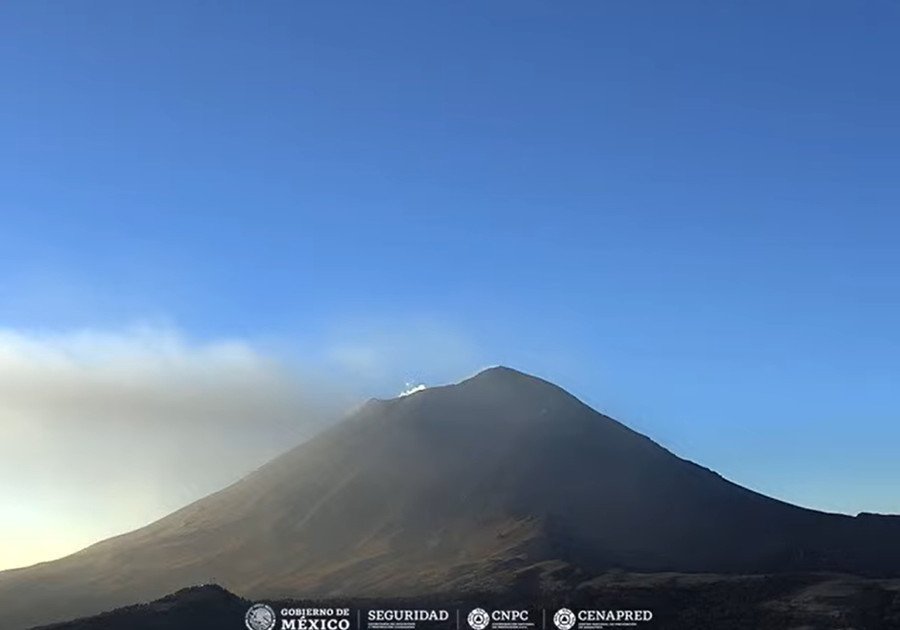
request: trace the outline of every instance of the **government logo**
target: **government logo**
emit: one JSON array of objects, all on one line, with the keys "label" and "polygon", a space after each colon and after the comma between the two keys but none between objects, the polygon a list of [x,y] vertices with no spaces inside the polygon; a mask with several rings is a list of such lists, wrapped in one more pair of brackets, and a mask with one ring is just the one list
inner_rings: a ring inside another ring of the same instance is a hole
[{"label": "government logo", "polygon": [[269,606],[265,604],[254,604],[248,610],[245,616],[245,624],[248,630],[272,630],[276,624],[276,616],[274,610]]}]

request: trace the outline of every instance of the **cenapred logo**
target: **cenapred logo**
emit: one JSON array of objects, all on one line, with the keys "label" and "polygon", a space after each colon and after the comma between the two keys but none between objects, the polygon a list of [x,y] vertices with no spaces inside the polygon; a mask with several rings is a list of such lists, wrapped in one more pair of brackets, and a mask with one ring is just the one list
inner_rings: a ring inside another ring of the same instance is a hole
[{"label": "cenapred logo", "polygon": [[274,611],[269,605],[257,603],[251,606],[248,610],[245,616],[245,624],[248,630],[272,630],[276,624],[276,616]]},{"label": "cenapred logo", "polygon": [[490,623],[490,616],[488,612],[481,608],[475,608],[468,614],[467,621],[470,627],[474,630],[484,630]]},{"label": "cenapred logo", "polygon": [[555,613],[553,619],[554,625],[560,630],[570,630],[575,626],[576,620],[575,614],[569,608],[562,608]]},{"label": "cenapred logo", "polygon": [[643,622],[649,622],[654,618],[651,610],[623,609],[581,609],[574,611],[567,608],[562,608],[557,611],[553,617],[553,622],[558,630],[598,630],[611,627],[636,627]]}]

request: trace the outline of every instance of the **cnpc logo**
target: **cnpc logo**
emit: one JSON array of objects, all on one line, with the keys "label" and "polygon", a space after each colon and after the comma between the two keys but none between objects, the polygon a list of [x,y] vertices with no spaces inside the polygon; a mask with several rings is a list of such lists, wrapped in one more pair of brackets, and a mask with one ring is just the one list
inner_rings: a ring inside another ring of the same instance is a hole
[{"label": "cnpc logo", "polygon": [[489,612],[481,608],[475,608],[468,614],[467,619],[468,624],[472,630],[484,630],[489,626],[491,622],[502,622],[525,623],[529,622],[529,612],[526,610],[496,610]]}]

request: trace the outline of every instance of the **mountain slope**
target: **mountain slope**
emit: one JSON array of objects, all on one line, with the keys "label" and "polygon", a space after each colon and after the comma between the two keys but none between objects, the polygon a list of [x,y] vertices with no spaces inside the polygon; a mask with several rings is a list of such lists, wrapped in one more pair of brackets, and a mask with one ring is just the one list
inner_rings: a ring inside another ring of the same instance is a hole
[{"label": "mountain slope", "polygon": [[763,572],[825,570],[900,575],[900,518],[830,515],[795,507],[746,490],[699,466],[676,457],[647,438],[594,411],[554,385],[507,368],[493,368],[457,385],[429,389],[406,397],[369,403],[338,425],[280,457],[234,485],[140,530],[99,543],[70,557],[26,569],[0,573],[0,626],[18,627],[89,614],[135,601],[146,601],[191,584],[214,581],[247,597],[336,596],[406,596],[424,593],[511,588],[525,579],[550,580],[569,571],[591,574],[613,566],[643,571]]}]

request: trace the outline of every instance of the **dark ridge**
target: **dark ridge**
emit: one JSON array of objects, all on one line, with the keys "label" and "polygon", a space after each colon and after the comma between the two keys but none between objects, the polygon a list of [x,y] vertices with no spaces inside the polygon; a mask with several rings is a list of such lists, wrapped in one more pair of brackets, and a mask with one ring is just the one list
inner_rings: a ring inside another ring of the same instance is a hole
[{"label": "dark ridge", "polygon": [[173,630],[179,629],[206,630],[242,627],[243,616],[249,603],[215,583],[184,588],[154,601],[126,606],[89,617],[85,617],[65,622],[37,627],[33,630]]}]

